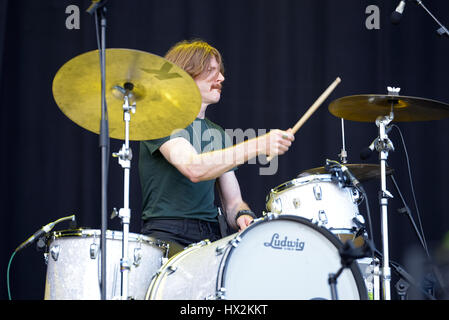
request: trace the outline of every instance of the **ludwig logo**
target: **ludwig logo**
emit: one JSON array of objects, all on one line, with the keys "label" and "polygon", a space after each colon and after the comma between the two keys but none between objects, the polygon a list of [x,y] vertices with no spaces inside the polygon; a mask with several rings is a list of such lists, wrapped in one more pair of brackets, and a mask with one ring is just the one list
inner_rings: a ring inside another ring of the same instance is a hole
[{"label": "ludwig logo", "polygon": [[305,243],[306,242],[300,241],[297,239],[293,241],[288,239],[287,235],[281,240],[280,236],[278,233],[274,233],[272,237],[270,242],[266,242],[265,241],[264,246],[269,247],[271,247],[275,249],[292,250],[297,251],[301,251],[304,249]]}]

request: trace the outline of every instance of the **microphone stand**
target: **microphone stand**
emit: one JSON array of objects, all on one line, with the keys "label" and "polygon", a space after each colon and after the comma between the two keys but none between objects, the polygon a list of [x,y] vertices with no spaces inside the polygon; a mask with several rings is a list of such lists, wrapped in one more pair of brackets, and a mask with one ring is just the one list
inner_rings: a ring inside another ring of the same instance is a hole
[{"label": "microphone stand", "polygon": [[370,256],[374,251],[374,247],[372,243],[368,240],[362,248],[356,248],[352,242],[347,240],[339,250],[341,266],[336,273],[330,273],[328,276],[328,283],[330,288],[332,300],[338,300],[337,285],[337,278],[341,275],[345,268],[349,268],[352,264],[354,260]]},{"label": "microphone stand", "polygon": [[97,25],[97,16],[100,15],[100,20],[101,32],[99,44],[99,49],[101,76],[101,112],[100,129],[99,146],[101,150],[101,238],[100,242],[101,254],[101,299],[106,300],[106,248],[107,216],[107,189],[109,158],[109,129],[107,107],[105,89],[106,91],[106,61],[105,57],[106,39],[106,9],[105,5],[108,0],[98,1],[93,0],[91,6],[86,10],[90,15],[95,14],[95,20]]},{"label": "microphone stand", "polygon": [[440,27],[437,31],[438,35],[442,36],[443,35],[449,36],[449,32],[447,28],[443,25],[440,22],[426,7],[421,0],[415,0],[415,2],[423,8],[430,16]]}]

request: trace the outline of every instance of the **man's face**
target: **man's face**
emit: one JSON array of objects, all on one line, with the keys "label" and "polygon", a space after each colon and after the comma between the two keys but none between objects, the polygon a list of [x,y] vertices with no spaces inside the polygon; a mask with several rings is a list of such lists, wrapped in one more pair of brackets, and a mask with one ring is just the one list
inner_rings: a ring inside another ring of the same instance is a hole
[{"label": "man's face", "polygon": [[216,103],[220,100],[222,84],[224,77],[220,71],[220,66],[217,62],[215,57],[212,57],[209,66],[198,76],[194,79],[198,87],[202,97],[202,103],[207,105]]}]

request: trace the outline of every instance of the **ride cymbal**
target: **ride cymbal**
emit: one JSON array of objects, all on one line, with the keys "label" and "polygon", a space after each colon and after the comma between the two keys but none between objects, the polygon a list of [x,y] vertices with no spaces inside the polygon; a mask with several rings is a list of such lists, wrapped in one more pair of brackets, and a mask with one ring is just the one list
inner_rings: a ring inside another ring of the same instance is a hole
[{"label": "ride cymbal", "polygon": [[330,113],[339,118],[355,121],[364,122],[375,122],[379,116],[388,116],[392,109],[394,113],[394,117],[393,121],[398,122],[427,121],[444,119],[449,117],[449,105],[441,102],[428,99],[404,96],[384,95],[355,95],[340,98],[330,103],[329,108]]},{"label": "ride cymbal", "polygon": [[[198,87],[189,74],[179,67],[159,56],[138,50],[124,49],[106,49],[106,97],[109,125],[109,137],[116,139],[125,140],[125,127],[123,107],[124,87],[130,89],[130,104],[136,101],[136,112],[131,114],[130,129],[130,140],[149,140],[168,136],[176,129],[184,128],[194,121],[200,110],[201,104],[201,97]],[[100,130],[101,108],[101,76],[98,49],[80,55],[66,62],[57,72],[53,81],[53,95],[58,106],[64,114],[74,122],[85,129],[98,134]]]},{"label": "ride cymbal", "polygon": [[[380,165],[376,164],[344,164],[349,170],[360,182],[364,182],[376,178],[380,178],[381,174],[380,169]],[[308,169],[299,174],[298,177],[304,176],[310,174],[312,175],[317,174],[327,174],[325,167],[320,167],[316,168]],[[387,166],[386,171],[386,175],[390,175],[395,171],[391,168]]]}]

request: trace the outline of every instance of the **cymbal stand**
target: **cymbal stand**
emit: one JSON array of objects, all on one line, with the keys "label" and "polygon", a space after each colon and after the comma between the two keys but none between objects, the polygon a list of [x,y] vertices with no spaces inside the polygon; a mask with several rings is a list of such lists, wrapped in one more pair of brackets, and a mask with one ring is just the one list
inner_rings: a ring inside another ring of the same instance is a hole
[{"label": "cymbal stand", "polygon": [[129,123],[131,119],[130,112],[135,113],[136,107],[135,102],[131,105],[129,104],[129,100],[132,95],[131,91],[133,87],[133,85],[129,83],[125,83],[125,89],[117,86],[115,88],[119,89],[124,95],[124,102],[123,106],[125,126],[125,142],[118,153],[113,153],[113,157],[117,157],[120,164],[124,170],[124,207],[119,210],[118,216],[121,218],[123,227],[122,242],[122,256],[120,261],[121,281],[121,300],[128,300],[129,277],[130,265],[128,259],[129,225],[130,221],[131,213],[129,206],[129,196],[130,174],[132,155],[132,151],[129,145]]},{"label": "cymbal stand", "polygon": [[400,88],[392,88],[388,87],[389,94],[392,95],[391,104],[391,110],[389,116],[379,116],[376,120],[376,125],[379,129],[379,138],[376,143],[375,147],[379,154],[381,173],[381,190],[379,194],[379,198],[381,210],[381,226],[383,255],[382,268],[383,300],[391,300],[391,272],[389,258],[388,229],[388,199],[393,198],[392,194],[387,190],[386,181],[387,183],[386,162],[388,158],[389,151],[394,151],[394,147],[387,134],[387,126],[394,120],[394,105],[398,100],[393,98],[399,94]]}]

